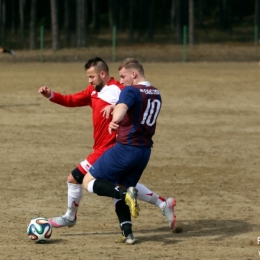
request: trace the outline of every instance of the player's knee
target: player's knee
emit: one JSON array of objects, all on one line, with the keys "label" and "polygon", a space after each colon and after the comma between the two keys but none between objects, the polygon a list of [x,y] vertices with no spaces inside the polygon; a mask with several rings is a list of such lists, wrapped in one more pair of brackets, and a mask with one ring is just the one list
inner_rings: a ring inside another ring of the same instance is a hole
[{"label": "player's knee", "polygon": [[84,189],[88,191],[88,182],[83,180],[83,181],[82,185]]},{"label": "player's knee", "polygon": [[67,182],[69,183],[78,184],[78,183],[74,178],[72,174],[70,173],[67,178]]},{"label": "player's knee", "polygon": [[84,176],[86,176],[77,168],[75,168],[69,175],[67,179],[67,180],[69,183],[78,184],[82,184]]}]

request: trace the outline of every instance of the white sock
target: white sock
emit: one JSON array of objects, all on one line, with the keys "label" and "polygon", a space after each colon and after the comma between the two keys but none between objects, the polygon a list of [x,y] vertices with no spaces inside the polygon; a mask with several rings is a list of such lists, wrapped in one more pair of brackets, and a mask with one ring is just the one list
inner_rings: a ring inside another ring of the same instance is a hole
[{"label": "white sock", "polygon": [[165,206],[165,199],[157,194],[150,190],[145,186],[143,184],[137,183],[136,188],[138,191],[138,199],[149,203],[154,205],[161,209],[163,209]]},{"label": "white sock", "polygon": [[112,200],[115,206],[117,202],[123,199],[117,199],[113,198]]},{"label": "white sock", "polygon": [[72,221],[75,219],[78,208],[82,197],[82,186],[81,184],[77,184],[67,183],[68,187],[68,208],[66,214],[67,219],[71,221]]},{"label": "white sock", "polygon": [[96,179],[92,179],[94,180],[89,181],[87,189],[88,192],[93,193],[94,192],[93,189],[94,183]]}]

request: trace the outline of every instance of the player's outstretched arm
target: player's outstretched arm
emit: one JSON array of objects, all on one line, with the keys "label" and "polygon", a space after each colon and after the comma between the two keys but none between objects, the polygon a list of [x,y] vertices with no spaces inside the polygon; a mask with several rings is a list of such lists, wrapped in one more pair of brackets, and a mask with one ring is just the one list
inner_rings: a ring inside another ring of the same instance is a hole
[{"label": "player's outstretched arm", "polygon": [[51,88],[50,90],[47,86],[43,86],[39,88],[38,93],[42,94],[44,97],[49,98],[51,97],[52,93]]}]

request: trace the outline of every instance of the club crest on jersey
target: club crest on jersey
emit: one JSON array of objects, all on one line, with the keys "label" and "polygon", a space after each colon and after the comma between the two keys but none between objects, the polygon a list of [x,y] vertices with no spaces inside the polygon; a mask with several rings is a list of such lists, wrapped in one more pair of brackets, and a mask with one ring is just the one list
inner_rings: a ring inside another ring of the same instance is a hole
[{"label": "club crest on jersey", "polygon": [[94,89],[91,94],[92,95],[96,94],[96,91]]}]

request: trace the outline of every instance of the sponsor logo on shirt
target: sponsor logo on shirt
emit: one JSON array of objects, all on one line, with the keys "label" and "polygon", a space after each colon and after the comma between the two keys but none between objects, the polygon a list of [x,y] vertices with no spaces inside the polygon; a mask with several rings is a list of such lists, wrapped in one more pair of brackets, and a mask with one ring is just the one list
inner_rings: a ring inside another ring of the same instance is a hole
[{"label": "sponsor logo on shirt", "polygon": [[160,94],[159,90],[155,89],[140,89],[140,92],[144,92],[146,94],[155,95],[159,95]]}]

